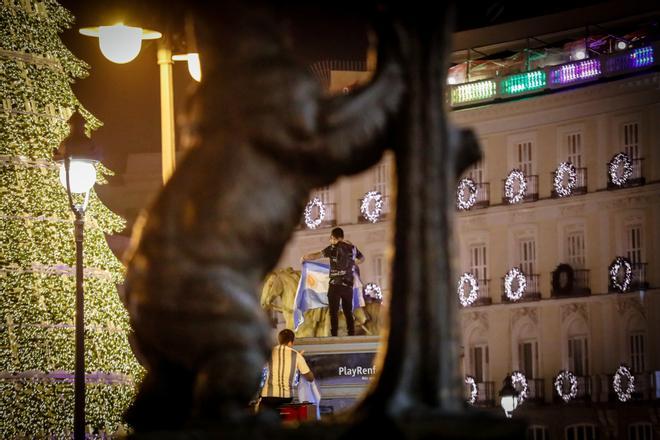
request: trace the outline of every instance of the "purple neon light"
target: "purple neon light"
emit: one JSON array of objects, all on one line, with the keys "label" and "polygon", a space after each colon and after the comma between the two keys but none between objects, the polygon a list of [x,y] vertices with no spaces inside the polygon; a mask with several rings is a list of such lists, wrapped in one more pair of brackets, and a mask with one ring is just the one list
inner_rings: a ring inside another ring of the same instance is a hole
[{"label": "purple neon light", "polygon": [[646,46],[608,57],[606,63],[606,74],[610,75],[629,71],[650,66],[654,64],[656,60],[653,46]]},{"label": "purple neon light", "polygon": [[550,73],[551,79],[551,83],[556,84],[570,84],[570,83],[594,78],[601,75],[601,64],[599,59],[590,59],[573,63],[565,64],[552,69]]}]

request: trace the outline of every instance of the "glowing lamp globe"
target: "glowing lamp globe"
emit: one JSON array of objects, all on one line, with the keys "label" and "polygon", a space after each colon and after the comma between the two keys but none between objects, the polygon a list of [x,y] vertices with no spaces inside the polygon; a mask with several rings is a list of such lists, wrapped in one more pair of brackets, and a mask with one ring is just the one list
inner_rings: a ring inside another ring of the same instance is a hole
[{"label": "glowing lamp globe", "polygon": [[174,55],[171,57],[175,61],[187,61],[187,65],[189,73],[194,80],[201,83],[202,74],[201,69],[201,64],[200,60],[199,53],[186,53],[188,54]]},{"label": "glowing lamp globe", "polygon": [[139,53],[141,48],[142,34],[141,28],[126,26],[122,24],[118,24],[113,26],[99,26],[99,41],[100,49],[104,56],[111,61],[120,64],[127,63],[134,59]]},{"label": "glowing lamp globe", "polygon": [[[83,159],[71,159],[69,166],[69,175],[71,192],[78,194],[87,192],[93,187],[96,182],[96,171],[94,161]],[[59,176],[60,182],[65,189],[67,190],[66,173],[64,161],[59,162]]]},{"label": "glowing lamp globe", "polygon": [[511,418],[511,413],[515,410],[518,405],[518,391],[514,388],[512,380],[511,375],[507,375],[504,381],[504,385],[499,393],[500,397],[500,404],[504,411],[507,418]]},{"label": "glowing lamp globe", "polygon": [[139,53],[141,49],[141,41],[145,39],[156,39],[162,37],[159,32],[143,29],[139,27],[127,26],[121,23],[110,26],[103,26],[80,29],[80,33],[84,35],[99,38],[99,42],[100,50],[107,59],[115,63],[122,64],[132,61]]}]

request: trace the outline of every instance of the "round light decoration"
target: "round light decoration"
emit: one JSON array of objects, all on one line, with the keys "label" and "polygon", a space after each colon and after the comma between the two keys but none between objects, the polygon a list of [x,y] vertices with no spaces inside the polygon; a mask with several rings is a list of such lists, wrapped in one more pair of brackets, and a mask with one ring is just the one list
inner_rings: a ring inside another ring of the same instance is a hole
[{"label": "round light decoration", "polygon": [[522,404],[528,396],[528,383],[526,377],[522,372],[518,371],[514,371],[511,375],[512,383],[514,387],[519,392],[518,399],[518,405]]},{"label": "round light decoration", "polygon": [[[618,256],[612,263],[609,268],[610,280],[612,286],[620,292],[622,293],[626,292],[630,285],[632,274],[632,268],[630,263],[627,258]],[[620,273],[623,268],[623,280],[620,281]]]},{"label": "round light decoration", "polygon": [[[458,284],[458,294],[459,300],[462,306],[466,307],[472,304],[477,299],[478,295],[478,283],[476,279],[473,274],[469,273],[464,273],[461,277]],[[464,286],[467,281],[470,285],[470,289],[469,293],[466,298],[465,290],[465,286]]]},{"label": "round light decoration", "polygon": [[[314,197],[306,206],[304,213],[304,217],[306,226],[310,229],[315,229],[320,226],[323,221],[325,217],[326,212],[325,207],[323,203],[318,197]],[[318,210],[318,216],[315,218],[313,218],[313,210],[316,206]]]},{"label": "round light decoration", "polygon": [[478,389],[476,385],[475,380],[473,376],[468,375],[465,379],[465,383],[470,386],[470,395],[467,401],[470,405],[473,405],[476,401],[478,394]]},{"label": "round light decoration", "polygon": [[[566,370],[561,370],[555,379],[554,384],[556,390],[559,396],[566,402],[567,402],[577,396],[577,380],[574,374],[570,371]],[[564,392],[567,386],[568,384],[568,392]]]},{"label": "round light decoration", "polygon": [[[361,208],[361,212],[364,218],[369,221],[373,223],[377,222],[381,214],[383,205],[383,199],[381,193],[374,191],[368,191],[364,196],[362,200]],[[373,203],[373,209],[372,206],[372,201]]]},{"label": "round light decoration", "polygon": [[[458,185],[457,192],[457,205],[458,209],[463,210],[469,210],[475,204],[478,190],[476,184],[472,179],[468,178],[462,178]],[[466,197],[466,192],[468,193],[467,198]]]},{"label": "round light decoration", "polygon": [[[505,196],[510,204],[516,204],[522,202],[525,196],[526,191],[527,187],[526,179],[524,174],[521,170],[515,169],[510,172],[505,181]],[[518,192],[514,191],[514,184],[517,180],[518,184]]]},{"label": "round light decoration", "polygon": [[625,184],[632,175],[633,171],[631,158],[626,154],[621,152],[614,155],[608,164],[608,168],[610,180],[614,185],[621,186]]},{"label": "round light decoration", "polygon": [[[515,267],[510,270],[507,273],[504,281],[505,293],[508,298],[513,301],[517,301],[522,298],[523,295],[526,288],[527,281],[525,276],[519,268]],[[517,281],[518,285],[517,289],[514,291],[512,287],[514,279]]]},{"label": "round light decoration", "polygon": [[[634,391],[634,378],[631,373],[629,369],[624,365],[620,365],[615,374],[613,378],[613,387],[616,394],[618,398],[621,402],[625,402],[631,399],[632,395]],[[626,383],[625,390],[622,383],[625,380]]]},{"label": "round light decoration", "polygon": [[574,165],[569,162],[562,162],[560,164],[555,172],[554,181],[554,187],[556,194],[560,197],[565,197],[570,196],[577,183],[577,171]]},{"label": "round light decoration", "polygon": [[382,291],[379,285],[375,283],[367,283],[364,288],[364,295],[372,299],[377,300],[382,300]]}]

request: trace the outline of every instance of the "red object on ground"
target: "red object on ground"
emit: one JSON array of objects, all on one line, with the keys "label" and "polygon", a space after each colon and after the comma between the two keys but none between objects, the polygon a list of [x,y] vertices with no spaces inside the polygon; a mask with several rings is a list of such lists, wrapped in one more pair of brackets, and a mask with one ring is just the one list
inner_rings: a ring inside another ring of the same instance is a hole
[{"label": "red object on ground", "polygon": [[283,421],[301,421],[316,420],[316,405],[309,403],[302,403],[298,404],[289,404],[280,406],[279,409],[280,415]]}]

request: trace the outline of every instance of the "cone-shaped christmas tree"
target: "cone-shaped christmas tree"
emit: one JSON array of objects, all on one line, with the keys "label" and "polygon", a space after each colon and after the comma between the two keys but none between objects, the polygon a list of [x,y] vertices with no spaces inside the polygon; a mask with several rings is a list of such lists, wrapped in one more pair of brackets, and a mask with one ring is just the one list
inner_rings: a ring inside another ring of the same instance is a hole
[{"label": "cone-shaped christmas tree", "polygon": [[[70,438],[73,428],[73,397],[75,286],[75,249],[72,214],[65,191],[59,182],[57,165],[53,162],[53,152],[69,133],[68,117],[76,110],[85,116],[90,131],[102,124],[82,107],[71,90],[70,82],[86,75],[87,64],[75,58],[61,42],[58,34],[73,23],[72,15],[53,0],[40,1],[4,0],[0,7],[0,438]],[[129,329],[127,313],[120,301],[116,287],[122,280],[123,268],[109,248],[104,235],[120,231],[124,226],[123,220],[105,207],[92,191],[86,217],[84,248],[86,400],[86,421],[91,431],[111,433],[121,429],[121,415],[131,402],[141,369],[131,351],[127,336]],[[110,172],[99,164],[97,170],[99,184]]]}]

